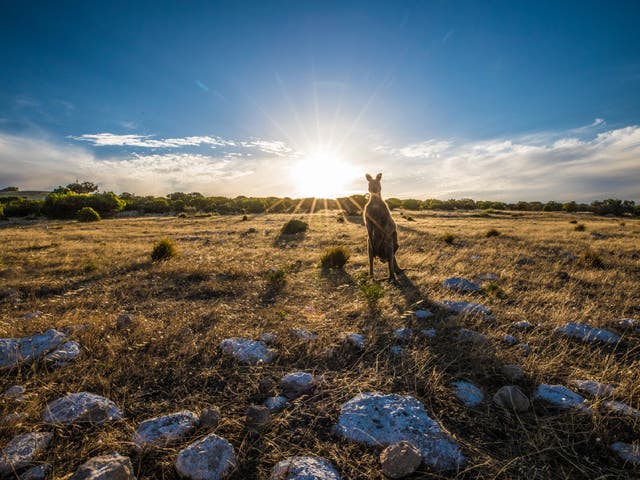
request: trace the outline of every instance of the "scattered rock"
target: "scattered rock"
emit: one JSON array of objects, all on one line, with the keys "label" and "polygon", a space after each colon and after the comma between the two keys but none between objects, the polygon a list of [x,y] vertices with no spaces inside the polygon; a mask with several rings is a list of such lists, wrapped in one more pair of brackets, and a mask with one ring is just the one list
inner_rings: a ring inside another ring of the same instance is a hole
[{"label": "scattered rock", "polygon": [[77,471],[68,480],[135,480],[134,470],[129,457],[123,456],[115,452],[109,455],[93,457],[79,467]]},{"label": "scattered rock", "polygon": [[58,424],[67,424],[84,423],[101,424],[110,421],[118,420],[122,418],[122,413],[115,403],[104,397],[88,392],[81,392],[67,395],[51,402],[46,406],[42,418],[45,423]]},{"label": "scattered rock", "polygon": [[29,416],[23,412],[18,413],[17,412],[6,415],[0,420],[0,426],[15,426],[19,424]]},{"label": "scattered rock", "polygon": [[384,449],[380,455],[380,460],[383,472],[386,476],[395,479],[402,478],[415,472],[422,462],[422,454],[417,448],[407,441],[402,441],[395,444],[391,445]]},{"label": "scattered rock", "polygon": [[132,441],[135,445],[136,449],[140,451],[150,447],[166,447],[194,432],[199,423],[199,419],[197,415],[190,411],[186,410],[163,416],[157,417],[143,421],[133,435]]},{"label": "scattered rock", "polygon": [[489,273],[485,274],[480,274],[475,278],[479,281],[495,281],[499,279],[498,275],[494,273]]},{"label": "scattered rock", "polygon": [[193,480],[216,480],[224,478],[236,465],[236,460],[233,447],[227,440],[214,434],[210,434],[202,439],[193,443],[178,453],[175,463],[175,468],[180,476]]},{"label": "scattered rock", "polygon": [[129,313],[125,313],[119,315],[116,320],[116,328],[119,330],[126,330],[134,327],[136,322],[133,316]]},{"label": "scattered rock", "polygon": [[525,320],[514,323],[512,326],[518,330],[522,331],[526,331],[532,329],[533,325],[529,322]]},{"label": "scattered rock", "polygon": [[513,364],[508,364],[501,367],[501,372],[504,376],[509,382],[513,382],[522,379],[524,376],[524,372],[522,368],[517,365]]},{"label": "scattered rock", "polygon": [[464,328],[462,328],[458,331],[457,340],[459,342],[480,344],[485,343],[489,340],[484,334]]},{"label": "scattered rock", "polygon": [[450,277],[443,282],[443,288],[463,293],[473,293],[481,291],[481,287],[477,284],[461,277]]},{"label": "scattered rock", "polygon": [[63,333],[53,329],[49,329],[43,333],[21,338],[6,338],[0,339],[0,370],[16,367],[26,363],[30,363],[54,349],[64,341],[66,337]]},{"label": "scattered rock", "polygon": [[340,475],[329,461],[321,457],[305,456],[290,457],[281,461],[273,468],[270,479],[273,480],[340,480]]},{"label": "scattered rock", "polygon": [[415,311],[415,318],[418,320],[426,320],[434,316],[434,314],[430,311],[426,309],[420,309]]},{"label": "scattered rock", "polygon": [[49,432],[30,432],[21,434],[13,438],[0,452],[0,477],[7,476],[18,470],[28,466],[47,446],[51,439],[53,434]]},{"label": "scattered rock", "polygon": [[624,318],[622,319],[618,319],[613,321],[614,324],[620,328],[625,330],[629,329],[633,329],[637,327],[640,327],[640,323],[638,320],[630,318]]},{"label": "scattered rock", "polygon": [[222,352],[233,357],[240,362],[245,364],[252,365],[271,362],[275,356],[275,352],[269,348],[264,342],[241,338],[229,338],[221,341],[220,346]]},{"label": "scattered rock", "polygon": [[537,388],[534,394],[534,399],[545,401],[559,408],[566,409],[573,409],[583,413],[591,415],[592,411],[588,406],[584,397],[561,385],[556,385],[541,384]]},{"label": "scattered rock", "polygon": [[581,323],[569,322],[564,325],[555,329],[554,333],[570,337],[576,338],[588,343],[599,342],[607,344],[616,344],[620,341],[620,337],[612,332],[606,330],[593,327],[587,324]]},{"label": "scattered rock", "polygon": [[616,453],[623,460],[637,466],[640,466],[640,445],[636,444],[630,444],[622,442],[615,442],[609,448]]},{"label": "scattered rock", "polygon": [[365,343],[365,338],[363,334],[357,333],[346,333],[345,336],[345,342],[350,345],[359,350],[364,349]]},{"label": "scattered rock", "polygon": [[621,414],[625,416],[630,416],[636,418],[640,418],[640,410],[634,408],[622,402],[609,400],[603,402],[603,406],[612,412],[615,413]]},{"label": "scattered rock", "polygon": [[570,383],[580,390],[589,394],[596,397],[602,397],[611,396],[615,392],[615,388],[613,385],[601,383],[593,380],[575,380]]},{"label": "scattered rock", "polygon": [[524,356],[528,356],[531,352],[531,347],[526,343],[522,342],[517,345],[520,349],[522,353]]},{"label": "scattered rock", "polygon": [[21,402],[25,400],[24,395],[26,391],[25,387],[21,385],[15,385],[10,387],[3,393],[3,397],[10,400]]},{"label": "scattered rock", "polygon": [[412,333],[410,328],[404,328],[400,328],[395,330],[394,332],[394,336],[397,341],[404,342],[410,342]]},{"label": "scattered rock", "polygon": [[55,350],[44,357],[45,361],[49,362],[56,366],[61,367],[68,365],[80,355],[80,343],[73,341],[69,341],[56,348]]},{"label": "scattered rock", "polygon": [[507,334],[503,336],[502,341],[507,344],[512,346],[518,343],[518,339],[514,336],[509,334]]},{"label": "scattered rock", "polygon": [[38,465],[31,468],[22,473],[19,477],[19,480],[45,480],[48,474],[51,469],[51,465],[47,463]]},{"label": "scattered rock", "polygon": [[259,339],[259,340],[265,344],[270,346],[274,345],[277,341],[277,335],[273,333],[267,332],[263,332],[265,333],[262,333]]},{"label": "scattered rock", "polygon": [[535,263],[535,261],[533,259],[529,258],[521,258],[516,261],[516,265],[521,266],[526,265],[530,265]]},{"label": "scattered rock", "polygon": [[484,399],[484,394],[480,388],[470,382],[464,381],[457,381],[452,383],[453,389],[453,393],[460,402],[467,407],[474,407],[480,404]]},{"label": "scattered rock", "polygon": [[202,410],[199,418],[199,422],[202,427],[209,428],[214,428],[218,425],[221,418],[220,410],[216,407],[210,407]]},{"label": "scattered rock", "polygon": [[318,334],[304,329],[292,329],[289,331],[291,335],[302,341],[312,341],[317,339],[318,338]]},{"label": "scattered rock", "polygon": [[493,397],[493,402],[500,407],[518,412],[526,412],[530,406],[530,402],[527,396],[523,393],[521,389],[516,386],[502,386]]},{"label": "scattered rock", "polygon": [[298,371],[288,374],[283,377],[280,382],[280,385],[285,395],[289,398],[295,398],[309,391],[314,386],[314,378],[312,374]]},{"label": "scattered rock", "polygon": [[401,356],[404,352],[404,351],[403,347],[397,345],[390,347],[390,353],[395,356]]},{"label": "scattered rock", "polygon": [[460,302],[445,300],[440,304],[448,310],[453,313],[460,314],[474,314],[491,315],[491,310],[487,307],[478,303],[470,302]]},{"label": "scattered rock", "polygon": [[258,432],[262,430],[270,421],[271,417],[270,413],[270,409],[266,406],[262,405],[250,405],[246,412],[246,420],[245,424],[248,431]]},{"label": "scattered rock", "polygon": [[434,329],[423,329],[425,330],[421,330],[420,332],[422,336],[428,339],[431,339],[436,338],[437,334],[437,331]]},{"label": "scattered rock", "polygon": [[286,396],[273,396],[267,398],[263,404],[268,408],[270,412],[275,413],[282,410],[285,407],[289,400]]},{"label": "scattered rock", "polygon": [[424,463],[439,471],[459,469],[466,461],[458,444],[451,436],[444,432],[438,424],[428,416],[422,403],[413,397],[394,394],[386,395],[378,393],[367,392],[358,395],[342,405],[339,419],[335,429],[338,434],[348,439],[362,444],[387,446],[405,440],[411,443],[420,450]]},{"label": "scattered rock", "polygon": [[24,315],[24,319],[26,320],[30,320],[36,318],[37,318],[42,315],[42,312],[40,311],[34,311],[36,312],[31,312]]}]

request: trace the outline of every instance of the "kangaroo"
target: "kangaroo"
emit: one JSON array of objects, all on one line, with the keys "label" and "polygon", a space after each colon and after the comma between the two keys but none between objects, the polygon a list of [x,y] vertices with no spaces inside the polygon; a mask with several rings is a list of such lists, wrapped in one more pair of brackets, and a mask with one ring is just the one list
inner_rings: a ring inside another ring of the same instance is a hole
[{"label": "kangaroo", "polygon": [[395,254],[398,249],[398,242],[397,229],[387,204],[382,198],[381,193],[381,180],[382,174],[378,173],[375,179],[368,174],[366,174],[370,196],[369,200],[364,209],[363,216],[368,235],[367,243],[368,247],[369,269],[369,275],[373,279],[373,261],[374,257],[378,257],[382,262],[388,262],[389,272],[389,281],[396,281],[395,273],[401,271],[396,262]]}]

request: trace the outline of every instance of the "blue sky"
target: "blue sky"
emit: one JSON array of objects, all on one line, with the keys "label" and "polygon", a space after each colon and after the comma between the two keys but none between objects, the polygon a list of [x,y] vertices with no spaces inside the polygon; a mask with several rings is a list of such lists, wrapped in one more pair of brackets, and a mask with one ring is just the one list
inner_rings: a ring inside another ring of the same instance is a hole
[{"label": "blue sky", "polygon": [[[313,158],[333,156],[325,163],[343,177],[339,194],[365,191],[364,171],[384,171],[383,192],[387,196],[521,200],[591,200],[610,196],[640,200],[640,6],[639,2],[309,2],[25,2],[4,1],[0,29],[0,185],[45,189],[80,178],[98,182],[103,189],[160,195],[179,190],[228,195],[299,195],[300,171]],[[313,177],[326,183],[332,177],[312,168]]]}]

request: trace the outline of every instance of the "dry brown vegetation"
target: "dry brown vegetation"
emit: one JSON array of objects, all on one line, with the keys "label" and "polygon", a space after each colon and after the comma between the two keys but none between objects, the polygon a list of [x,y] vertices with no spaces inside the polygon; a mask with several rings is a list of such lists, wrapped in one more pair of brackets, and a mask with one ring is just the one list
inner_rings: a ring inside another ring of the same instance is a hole
[{"label": "dry brown vegetation", "polygon": [[[16,290],[0,299],[0,337],[18,337],[69,325],[90,324],[89,330],[72,334],[82,345],[82,357],[69,367],[54,369],[40,363],[1,374],[0,392],[15,384],[26,385],[28,397],[22,405],[3,401],[0,416],[19,411],[28,415],[21,424],[0,426],[0,446],[17,434],[44,428],[39,421],[45,403],[71,392],[88,391],[109,397],[124,411],[125,420],[97,427],[57,427],[54,439],[41,460],[53,463],[53,478],[64,478],[90,457],[115,451],[130,455],[139,479],[177,479],[173,464],[177,450],[208,432],[203,429],[177,446],[139,455],[130,450],[132,433],[144,419],[185,409],[197,411],[212,405],[220,407],[223,419],[215,431],[233,444],[240,463],[232,479],[267,478],[272,467],[286,456],[312,454],[327,457],[346,479],[383,479],[378,460],[380,449],[359,446],[334,437],[331,432],[343,403],[358,393],[371,390],[417,396],[427,409],[462,445],[469,461],[464,471],[438,475],[423,468],[413,478],[632,478],[636,473],[607,450],[612,441],[637,442],[640,438],[640,420],[601,412],[591,417],[556,411],[536,402],[534,410],[517,416],[493,406],[489,397],[506,382],[499,369],[504,363],[520,364],[528,376],[517,383],[530,395],[539,382],[565,384],[580,377],[618,384],[618,399],[640,408],[640,335],[625,333],[618,347],[593,346],[552,336],[553,328],[571,320],[610,328],[614,318],[640,317],[640,221],[565,214],[464,214],[414,213],[411,223],[395,213],[400,243],[397,259],[404,272],[397,285],[381,282],[384,296],[372,310],[356,284],[359,273],[367,271],[366,232],[359,217],[346,217],[344,224],[321,212],[303,217],[310,227],[305,233],[287,237],[279,232],[291,215],[236,216],[120,218],[89,224],[67,221],[4,222],[0,227],[0,294]],[[246,408],[273,393],[262,379],[279,377],[299,368],[323,377],[312,393],[296,400],[274,417],[262,435],[249,434],[243,425]],[[234,336],[256,338],[265,331],[279,334],[277,361],[266,366],[240,366],[219,352],[221,339]],[[490,306],[497,321],[490,325],[470,317],[450,316],[432,303],[444,299],[475,301]],[[497,285],[478,295],[455,294],[442,289],[443,279],[456,275],[472,279],[481,273],[498,273]],[[459,379],[471,380],[483,388],[489,400],[477,409],[466,409],[451,396],[450,382]],[[413,327],[438,329],[436,340],[414,339],[399,358],[390,354],[394,330],[409,321]],[[321,252],[334,245],[346,246],[352,255],[344,270],[319,269]],[[492,338],[488,345],[471,347],[455,343],[455,332],[461,327],[477,329]],[[175,241],[180,256],[161,262],[151,262],[152,246],[163,237]],[[362,353],[338,346],[341,335],[348,331],[364,332],[367,343]],[[307,345],[288,337],[290,327],[318,331],[319,339]],[[513,333],[531,346],[530,356],[499,341],[505,333]],[[126,311],[139,321],[128,331],[116,329],[116,317]],[[410,313],[421,306],[438,313],[422,326]],[[509,324],[526,319],[536,327],[528,333],[515,332]],[[269,271],[284,271],[284,282],[276,288],[269,284]],[[586,255],[598,255],[601,265],[580,260]],[[587,225],[586,231],[575,231],[571,218]],[[24,320],[25,313],[43,311],[39,318]],[[377,263],[377,277],[384,277],[385,265]],[[454,235],[452,244],[442,241],[444,234]],[[490,228],[501,234],[488,238]]]}]

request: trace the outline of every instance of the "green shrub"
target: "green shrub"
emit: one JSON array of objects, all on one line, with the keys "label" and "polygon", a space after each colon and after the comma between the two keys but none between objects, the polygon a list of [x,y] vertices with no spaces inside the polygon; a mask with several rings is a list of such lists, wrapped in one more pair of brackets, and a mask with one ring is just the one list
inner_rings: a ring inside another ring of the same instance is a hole
[{"label": "green shrub", "polygon": [[603,268],[605,265],[602,259],[598,253],[590,249],[586,249],[583,253],[580,260],[583,265],[588,267],[597,268]]},{"label": "green shrub", "polygon": [[577,224],[574,228],[575,231],[584,231],[586,230],[586,226],[583,224]]},{"label": "green shrub", "polygon": [[308,224],[302,220],[292,219],[285,223],[281,230],[281,233],[287,235],[296,234],[305,232],[308,228]]},{"label": "green shrub", "polygon": [[0,218],[4,218],[4,204],[1,204],[0,202]]},{"label": "green shrub", "polygon": [[498,230],[494,229],[491,229],[486,232],[486,237],[491,237],[500,236],[501,234]]},{"label": "green shrub", "polygon": [[366,273],[362,272],[357,276],[357,282],[359,290],[367,302],[368,307],[372,310],[376,309],[379,301],[384,295],[383,289],[369,277]]},{"label": "green shrub", "polygon": [[100,214],[93,209],[94,208],[88,207],[83,207],[76,213],[77,219],[81,222],[92,222],[101,220]]},{"label": "green shrub", "polygon": [[125,202],[111,192],[91,194],[77,194],[73,192],[67,193],[50,193],[45,199],[42,208],[43,213],[48,216],[54,218],[74,218],[77,212],[84,207],[91,207],[102,217],[109,217],[124,209]]},{"label": "green shrub", "polygon": [[407,218],[406,216],[406,220],[412,222],[414,222],[415,221],[413,217],[412,216],[408,216]]},{"label": "green shrub", "polygon": [[455,237],[456,236],[450,233],[449,233],[442,236],[442,240],[446,243],[450,245],[454,243]]},{"label": "green shrub", "polygon": [[30,200],[22,198],[16,199],[9,202],[4,205],[4,216],[9,217],[24,217],[32,215],[40,215],[43,207],[43,201],[35,200]]},{"label": "green shrub", "polygon": [[502,288],[497,284],[493,282],[488,285],[485,288],[486,293],[491,294],[496,296],[496,297],[501,299],[506,298],[506,294]]},{"label": "green shrub", "polygon": [[243,215],[242,219],[240,220],[244,221],[248,221],[248,217],[247,215]]},{"label": "green shrub", "polygon": [[86,273],[90,273],[95,271],[98,270],[98,266],[92,261],[90,261],[83,266],[83,271]]},{"label": "green shrub", "polygon": [[173,241],[165,238],[156,243],[152,251],[151,256],[152,261],[159,261],[166,260],[173,257],[177,256],[178,252],[176,247]]},{"label": "green shrub", "polygon": [[320,259],[322,268],[337,269],[342,269],[349,259],[350,258],[350,254],[349,250],[345,247],[341,246],[332,247],[325,250]]},{"label": "green shrub", "polygon": [[282,287],[286,282],[286,272],[282,269],[270,269],[265,276],[268,283],[269,288],[278,289]]}]

